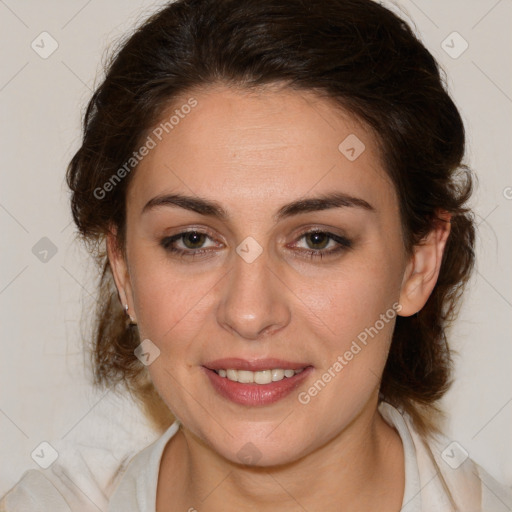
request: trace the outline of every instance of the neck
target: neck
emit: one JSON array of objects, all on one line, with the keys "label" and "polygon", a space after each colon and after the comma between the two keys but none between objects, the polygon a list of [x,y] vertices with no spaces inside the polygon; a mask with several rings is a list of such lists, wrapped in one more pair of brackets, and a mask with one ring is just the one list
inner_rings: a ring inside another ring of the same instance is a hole
[{"label": "neck", "polygon": [[398,433],[384,421],[376,409],[376,403],[371,403],[343,431],[313,452],[293,462],[272,467],[243,466],[231,462],[218,454],[191,433],[182,427],[169,442],[163,455],[157,490],[157,512],[170,512],[177,510],[223,511],[240,509],[261,511],[316,510],[359,511],[375,509],[383,512],[400,510],[404,488],[403,447]]}]

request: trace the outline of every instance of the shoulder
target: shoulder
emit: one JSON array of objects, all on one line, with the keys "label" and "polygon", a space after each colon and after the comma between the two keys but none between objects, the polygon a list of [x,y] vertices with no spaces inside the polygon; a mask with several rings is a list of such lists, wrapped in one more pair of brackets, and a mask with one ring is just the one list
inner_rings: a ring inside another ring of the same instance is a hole
[{"label": "shoulder", "polygon": [[54,465],[51,469],[41,470],[31,469],[25,472],[15,486],[10,489],[0,502],[0,512],[21,512],[30,510],[32,512],[46,512],[50,510],[54,512],[87,512],[100,509],[105,505],[105,497],[98,485],[87,473],[87,467],[75,466],[75,470],[83,469],[84,473],[72,474],[65,468],[59,465]]},{"label": "shoulder", "polygon": [[[479,512],[504,512],[512,510],[512,488],[500,483],[473,460],[463,446],[443,435],[437,435],[425,438],[417,432],[412,421],[408,415],[386,403],[379,406],[382,416],[397,428],[403,440],[407,437],[410,444],[408,457],[414,461],[414,469],[418,478],[418,501],[421,502],[419,510]],[[404,452],[407,444],[407,440],[404,444]]]},{"label": "shoulder", "polygon": [[78,439],[60,440],[49,442],[57,455],[55,462],[45,469],[31,469],[25,472],[14,486],[0,499],[0,512],[39,512],[51,510],[53,512],[83,512],[107,510],[109,499],[120,478],[131,460],[137,453],[160,435],[144,425],[140,425],[132,420],[129,428],[125,427],[126,432],[119,428],[118,422],[109,424],[105,421],[100,427],[90,425],[90,432],[86,434],[82,433]]},{"label": "shoulder", "polygon": [[65,439],[49,441],[57,454],[55,462],[45,469],[31,469],[25,472],[18,481],[3,497],[0,502],[0,512],[37,512],[41,511],[64,512],[82,512],[107,510],[109,498],[130,461],[140,450],[159,437],[162,433],[156,431],[127,399],[114,396],[108,396],[96,407],[94,415],[88,417]]},{"label": "shoulder", "polygon": [[129,452],[122,455],[103,448],[78,444],[70,442],[52,441],[51,444],[58,455],[57,460],[46,469],[30,469],[23,474],[20,479],[7,493],[3,498],[0,510],[8,512],[27,511],[77,512],[97,511],[106,509],[108,497],[119,473],[133,454]]},{"label": "shoulder", "polygon": [[25,472],[20,480],[0,501],[0,512],[6,512],[28,510],[36,512],[46,510],[52,510],[56,512],[71,512],[69,506],[63,497],[41,471],[34,470],[30,470]]},{"label": "shoulder", "polygon": [[156,502],[156,494],[161,458],[167,443],[179,429],[180,423],[177,419],[158,439],[135,455],[121,474],[110,500],[108,511],[113,512],[124,512],[128,510],[135,512],[154,511]]},{"label": "shoulder", "polygon": [[52,465],[45,469],[31,469],[25,472],[20,479],[5,495],[0,502],[0,512],[44,512],[85,512],[103,510],[107,510],[109,498],[127,466],[137,452],[131,450],[121,453],[94,446],[86,446],[73,443],[51,442],[58,453],[58,458]]}]

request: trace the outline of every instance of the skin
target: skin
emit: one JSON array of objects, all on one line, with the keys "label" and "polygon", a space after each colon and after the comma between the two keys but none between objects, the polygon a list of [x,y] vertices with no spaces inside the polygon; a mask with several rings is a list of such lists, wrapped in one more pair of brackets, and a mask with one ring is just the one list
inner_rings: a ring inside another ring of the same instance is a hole
[{"label": "skin", "polygon": [[[161,463],[157,491],[157,511],[296,510],[366,510],[399,511],[404,489],[403,449],[398,433],[383,420],[377,409],[379,384],[389,349],[395,319],[389,322],[307,405],[298,402],[298,392],[308,390],[365,329],[396,303],[401,305],[400,315],[409,316],[422,309],[436,282],[450,225],[441,221],[409,257],[404,249],[396,193],[382,166],[375,135],[354,118],[313,93],[274,88],[250,92],[213,84],[182,98],[197,98],[198,104],[140,163],[127,189],[126,253],[117,249],[115,230],[108,236],[108,252],[121,302],[129,305],[129,314],[137,321],[141,339],[151,339],[161,353],[148,368],[155,387],[183,428],[168,442]],[[308,363],[315,368],[300,388],[276,403],[259,408],[234,404],[216,393],[200,366],[220,357],[238,357],[249,360],[271,357]],[[285,203],[336,190],[367,201],[375,210],[347,207],[304,213],[274,223],[272,216]],[[176,207],[162,206],[140,213],[151,198],[165,193],[181,193],[218,201],[229,214],[228,222]],[[207,249],[209,253],[186,259],[167,252],[160,243],[163,238],[193,228],[212,233],[200,241],[180,238],[174,245],[185,250]],[[305,250],[329,250],[338,245],[330,239],[317,241],[301,234],[315,227],[349,238],[353,246],[329,257],[309,259]],[[365,149],[355,161],[349,161],[337,147],[351,133],[365,143]],[[236,247],[250,235],[264,250],[251,264],[237,254]],[[249,442],[255,446],[260,457],[243,466],[236,453]]]}]

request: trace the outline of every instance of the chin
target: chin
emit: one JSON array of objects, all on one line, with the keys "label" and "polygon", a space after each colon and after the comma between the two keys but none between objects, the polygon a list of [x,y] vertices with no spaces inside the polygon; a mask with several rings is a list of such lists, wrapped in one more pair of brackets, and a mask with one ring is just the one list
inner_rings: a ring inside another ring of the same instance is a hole
[{"label": "chin", "polygon": [[269,429],[256,434],[251,434],[247,433],[239,435],[234,434],[234,439],[230,437],[223,439],[220,443],[212,440],[208,443],[212,449],[220,455],[233,463],[254,467],[266,467],[284,465],[296,461],[306,454],[306,448],[307,439],[296,439],[290,437],[290,432],[283,431],[280,436],[267,433],[273,430]]}]

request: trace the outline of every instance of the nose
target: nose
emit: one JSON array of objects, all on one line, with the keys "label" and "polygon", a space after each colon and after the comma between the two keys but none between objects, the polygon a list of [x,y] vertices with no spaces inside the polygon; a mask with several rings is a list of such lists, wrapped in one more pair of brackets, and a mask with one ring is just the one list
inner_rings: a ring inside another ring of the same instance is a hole
[{"label": "nose", "polygon": [[265,250],[255,260],[249,263],[237,254],[235,256],[232,270],[227,274],[220,302],[217,311],[217,320],[221,327],[247,340],[257,340],[284,328],[290,322],[290,310],[288,302],[289,292],[288,288],[269,265],[267,254]]}]

